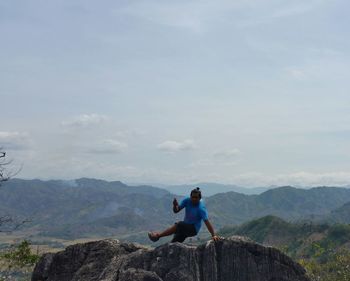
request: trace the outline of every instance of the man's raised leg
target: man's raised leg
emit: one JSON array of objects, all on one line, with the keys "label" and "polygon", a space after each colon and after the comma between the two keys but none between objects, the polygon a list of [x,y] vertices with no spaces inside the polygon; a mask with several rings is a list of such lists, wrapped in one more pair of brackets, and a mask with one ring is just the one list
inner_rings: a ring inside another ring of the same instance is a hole
[{"label": "man's raised leg", "polygon": [[168,236],[174,234],[176,232],[177,224],[175,224],[172,226],[160,233],[158,235],[159,238],[166,236]]},{"label": "man's raised leg", "polygon": [[154,242],[158,240],[159,240],[159,238],[171,235],[175,233],[176,232],[177,224],[174,224],[174,225],[170,227],[162,232],[152,232],[148,233],[149,238]]}]

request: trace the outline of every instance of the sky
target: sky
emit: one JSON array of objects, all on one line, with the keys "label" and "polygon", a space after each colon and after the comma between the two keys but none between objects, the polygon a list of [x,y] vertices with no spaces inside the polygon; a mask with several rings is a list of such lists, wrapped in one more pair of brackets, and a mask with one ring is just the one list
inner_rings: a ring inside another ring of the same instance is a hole
[{"label": "sky", "polygon": [[149,0],[145,1],[37,0],[0,0],[0,146],[12,162],[10,170],[21,168],[17,178],[70,179],[86,177],[137,183],[177,184],[203,182],[216,182],[250,187],[276,185],[313,186],[322,185],[348,185],[350,181],[350,19],[348,15],[350,2],[345,0],[285,0],[187,1]]}]

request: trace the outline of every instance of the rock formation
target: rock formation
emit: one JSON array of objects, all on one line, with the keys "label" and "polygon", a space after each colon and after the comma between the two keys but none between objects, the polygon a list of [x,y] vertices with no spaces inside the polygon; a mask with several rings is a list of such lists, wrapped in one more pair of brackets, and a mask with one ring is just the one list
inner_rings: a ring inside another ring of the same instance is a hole
[{"label": "rock formation", "polygon": [[217,242],[210,241],[199,246],[193,246],[177,243],[168,243],[154,249],[131,243],[122,243],[116,240],[104,240],[69,246],[63,251],[54,254],[50,253],[44,255],[37,264],[32,275],[32,281],[227,281],[231,280],[240,281],[306,281],[310,280],[305,276],[305,270],[298,264],[275,248],[265,247],[256,243],[235,237],[231,237]]}]

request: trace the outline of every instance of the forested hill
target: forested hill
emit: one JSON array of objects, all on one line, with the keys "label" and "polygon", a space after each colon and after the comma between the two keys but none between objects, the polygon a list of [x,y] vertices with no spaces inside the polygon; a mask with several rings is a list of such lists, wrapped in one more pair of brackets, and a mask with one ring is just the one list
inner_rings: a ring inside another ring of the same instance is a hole
[{"label": "forested hill", "polygon": [[[118,181],[110,182],[100,180],[83,178],[73,181],[50,181],[13,179],[3,184],[0,188],[0,213],[22,218],[28,218],[32,221],[26,224],[25,228],[32,228],[46,236],[68,238],[66,239],[99,235],[107,236],[111,235],[124,237],[139,241],[139,237],[145,237],[144,232],[149,230],[163,228],[183,218],[183,212],[176,214],[172,214],[172,202],[174,195],[163,189],[150,186],[129,186]],[[320,187],[307,190],[290,187],[280,187],[265,192],[259,195],[246,195],[234,192],[229,192],[207,197],[203,194],[211,220],[217,229],[226,225],[237,225],[265,215],[274,215],[289,220],[309,219],[313,217],[322,218],[330,215],[332,211],[340,208],[350,201],[350,189],[331,187]],[[341,217],[346,218],[346,213],[348,209],[344,209]]]},{"label": "forested hill", "polygon": [[331,211],[331,212],[327,217],[326,215],[326,220],[329,222],[345,223],[350,224],[350,202],[348,202],[336,209]]},{"label": "forested hill", "polygon": [[254,218],[270,215],[274,215],[289,220],[312,219],[312,217],[317,217],[319,221],[333,210],[339,208],[350,201],[350,189],[334,187],[318,187],[310,189],[301,189],[288,186],[269,190],[259,195],[245,195],[233,192],[218,194],[211,197],[207,198],[207,204],[216,220],[220,225],[242,223]]},{"label": "forested hill", "polygon": [[235,235],[244,236],[262,244],[276,247],[281,249],[291,256],[296,259],[316,257],[321,259],[325,259],[330,255],[336,252],[340,252],[345,249],[350,249],[349,240],[350,242],[350,225],[346,224],[332,224],[307,222],[291,223],[274,216],[266,216],[246,223],[239,226],[234,226],[222,228],[219,232],[221,236],[228,237]]}]

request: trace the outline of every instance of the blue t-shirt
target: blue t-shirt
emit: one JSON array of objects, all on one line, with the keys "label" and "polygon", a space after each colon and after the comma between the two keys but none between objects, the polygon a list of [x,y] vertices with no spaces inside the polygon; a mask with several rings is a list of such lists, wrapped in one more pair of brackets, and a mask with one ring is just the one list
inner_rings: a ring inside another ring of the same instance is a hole
[{"label": "blue t-shirt", "polygon": [[180,204],[180,208],[185,208],[185,213],[184,222],[190,224],[194,224],[197,232],[198,233],[201,227],[202,221],[203,220],[208,220],[208,215],[204,202],[200,201],[198,205],[193,205],[191,200],[188,196],[187,198],[183,199]]}]

